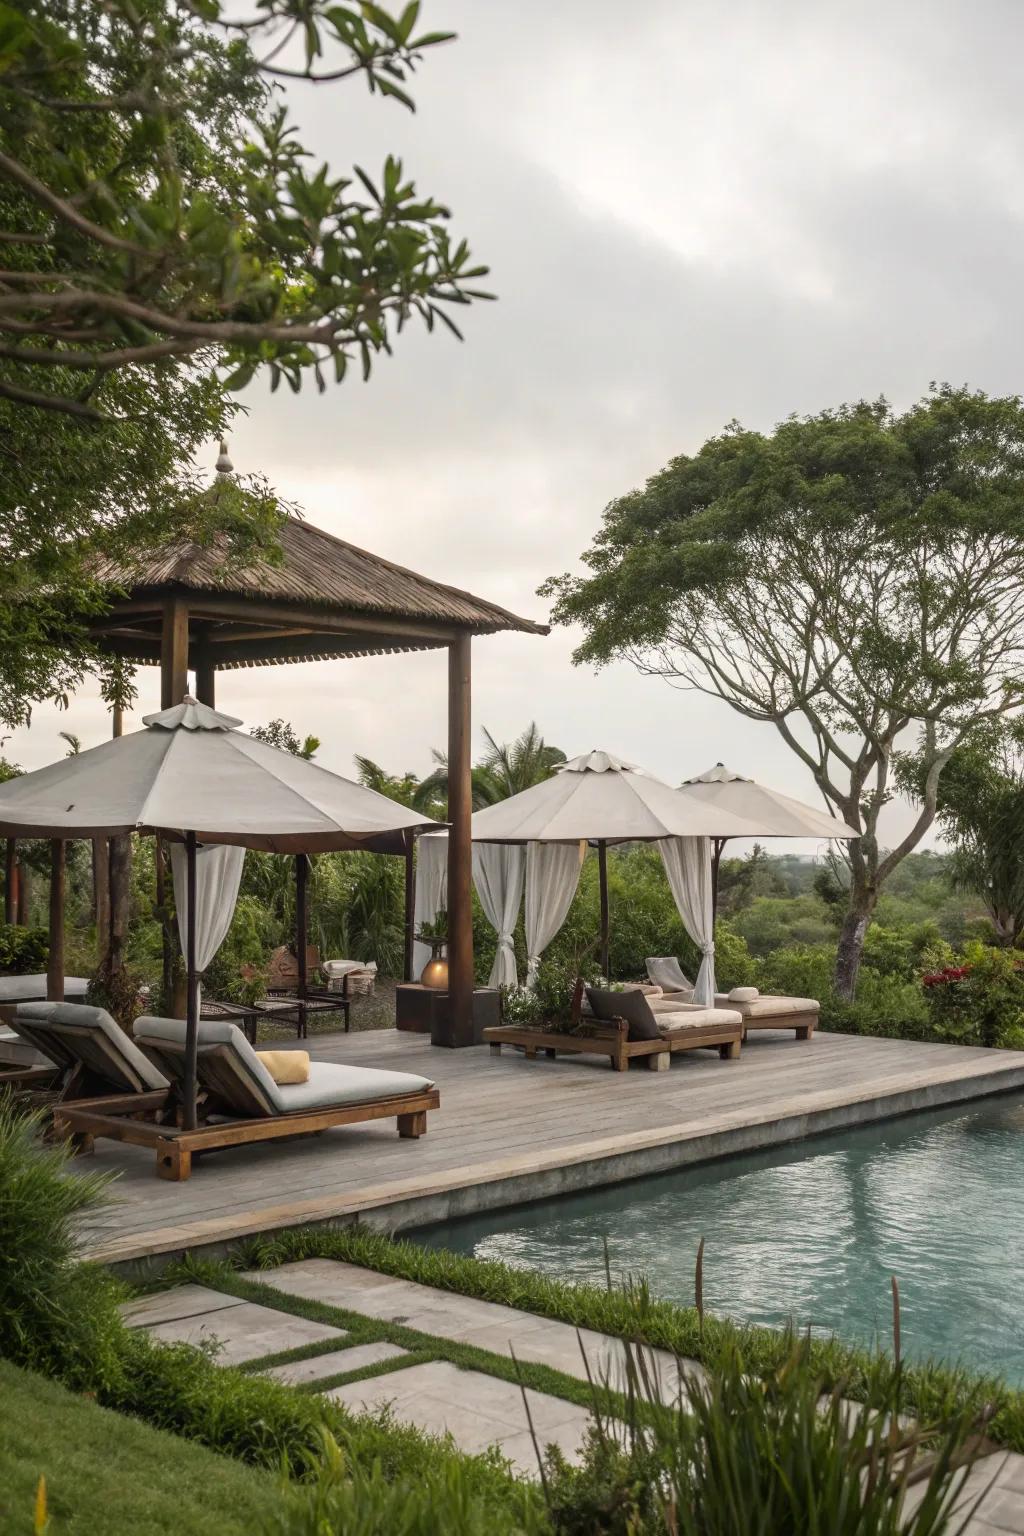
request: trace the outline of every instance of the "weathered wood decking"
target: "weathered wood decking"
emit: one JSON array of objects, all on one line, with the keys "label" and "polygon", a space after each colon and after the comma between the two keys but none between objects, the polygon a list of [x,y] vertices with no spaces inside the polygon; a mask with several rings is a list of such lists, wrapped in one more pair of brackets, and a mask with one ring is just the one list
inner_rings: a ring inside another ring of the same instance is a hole
[{"label": "weathered wood decking", "polygon": [[430,1117],[428,1134],[419,1141],[401,1141],[386,1123],[353,1127],[294,1142],[251,1146],[209,1155],[186,1184],[169,1184],[154,1177],[152,1153],[102,1141],[89,1166],[119,1173],[108,1208],[90,1220],[85,1236],[91,1253],[112,1263],[168,1255],[190,1248],[226,1245],[244,1236],[293,1225],[356,1218],[392,1229],[618,1180],[905,1112],[1024,1086],[1024,1054],[823,1034],[803,1043],[788,1035],[761,1034],[748,1042],[737,1062],[720,1061],[717,1053],[686,1053],[665,1072],[612,1072],[600,1058],[523,1061],[518,1055],[491,1056],[486,1047],[452,1051],[432,1047],[423,1036],[377,1032],[319,1037],[307,1042],[318,1058],[421,1072],[435,1078],[441,1090],[441,1109]]}]

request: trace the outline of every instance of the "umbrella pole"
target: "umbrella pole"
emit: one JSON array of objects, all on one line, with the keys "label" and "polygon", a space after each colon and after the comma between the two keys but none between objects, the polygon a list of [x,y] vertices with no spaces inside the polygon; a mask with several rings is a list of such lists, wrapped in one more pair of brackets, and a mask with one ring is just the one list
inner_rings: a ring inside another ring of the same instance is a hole
[{"label": "umbrella pole", "polygon": [[404,979],[407,984],[413,981],[414,934],[415,892],[415,872],[414,863],[415,833],[410,830],[405,833],[405,882],[404,899],[405,903],[404,920]]},{"label": "umbrella pole", "polygon": [[597,844],[599,879],[600,913],[600,950],[602,975],[610,980],[608,879],[607,872],[607,843],[602,838]]},{"label": "umbrella pole", "polygon": [[[300,852],[296,857],[295,869],[296,883],[296,935],[297,957],[297,994],[301,1004],[306,998],[308,993],[307,940],[307,856]],[[306,1009],[300,1006],[299,1015],[299,1034],[304,1037],[307,1031]]]},{"label": "umbrella pole", "polygon": [[65,883],[66,858],[65,843],[60,839],[52,839],[51,844],[49,911],[49,950],[47,970],[47,1000],[60,1002],[64,1000],[64,967]]},{"label": "umbrella pole", "polygon": [[188,832],[185,839],[186,853],[186,890],[187,912],[186,935],[186,981],[187,989],[184,1100],[184,1125],[187,1130],[195,1129],[197,1121],[197,1061],[199,1004],[196,962],[196,867],[197,845],[195,832]]}]

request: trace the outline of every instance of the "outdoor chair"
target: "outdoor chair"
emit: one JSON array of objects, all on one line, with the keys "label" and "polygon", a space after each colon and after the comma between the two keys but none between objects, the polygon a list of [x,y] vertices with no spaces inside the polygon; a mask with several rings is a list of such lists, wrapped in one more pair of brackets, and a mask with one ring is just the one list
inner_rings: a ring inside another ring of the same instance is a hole
[{"label": "outdoor chair", "polygon": [[[175,1181],[190,1177],[192,1158],[208,1151],[272,1139],[318,1133],[330,1128],[395,1116],[400,1137],[417,1138],[426,1132],[426,1111],[440,1107],[438,1090],[430,1080],[413,1074],[311,1061],[308,1082],[278,1085],[236,1025],[227,1022],[200,1020],[198,1027],[197,1085],[203,1095],[202,1124],[195,1130],[129,1119],[101,1102],[61,1107],[60,1125],[85,1150],[95,1138],[109,1138],[155,1149],[157,1174]],[[186,1025],[183,1021],[144,1016],[135,1022],[135,1037],[154,1065],[171,1079],[178,1102],[185,1071]]]},{"label": "outdoor chair", "polygon": [[[714,1006],[738,1011],[742,1015],[744,1039],[751,1030],[793,1028],[797,1039],[810,1040],[818,1023],[820,1003],[813,999],[780,995],[763,995],[754,987],[738,987],[727,993],[716,993]],[[693,996],[693,984],[686,976],[675,957],[650,957],[645,961],[651,983],[662,987],[663,999],[654,1001],[655,1011],[676,1006],[676,999],[688,1003]]]},{"label": "outdoor chair", "polygon": [[132,1114],[160,1106],[166,1097],[169,1083],[104,1009],[82,1004],[33,1002],[19,1004],[11,1025],[21,1040],[50,1064],[0,1072],[0,1086],[31,1096],[41,1106],[87,1097],[91,1102],[105,1096],[130,1103]]}]

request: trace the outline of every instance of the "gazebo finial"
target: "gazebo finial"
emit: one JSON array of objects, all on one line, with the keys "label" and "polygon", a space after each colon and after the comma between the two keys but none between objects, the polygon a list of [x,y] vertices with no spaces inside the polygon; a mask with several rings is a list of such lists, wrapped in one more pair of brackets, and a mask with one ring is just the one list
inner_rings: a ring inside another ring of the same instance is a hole
[{"label": "gazebo finial", "polygon": [[219,454],[215,466],[217,475],[224,478],[230,477],[233,472],[233,465],[228,452],[227,440],[223,438],[220,441]]}]

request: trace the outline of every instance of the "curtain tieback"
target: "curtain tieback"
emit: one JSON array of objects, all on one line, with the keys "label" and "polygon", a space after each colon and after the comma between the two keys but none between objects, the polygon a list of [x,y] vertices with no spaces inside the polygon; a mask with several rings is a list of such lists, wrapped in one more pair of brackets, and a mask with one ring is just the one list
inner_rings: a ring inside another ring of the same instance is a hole
[{"label": "curtain tieback", "polygon": [[701,943],[700,947],[702,955],[707,956],[712,956],[715,952],[715,945],[713,941],[709,941]]},{"label": "curtain tieback", "polygon": [[514,950],[514,934],[511,932],[503,932],[498,934],[498,947],[507,950]]}]

